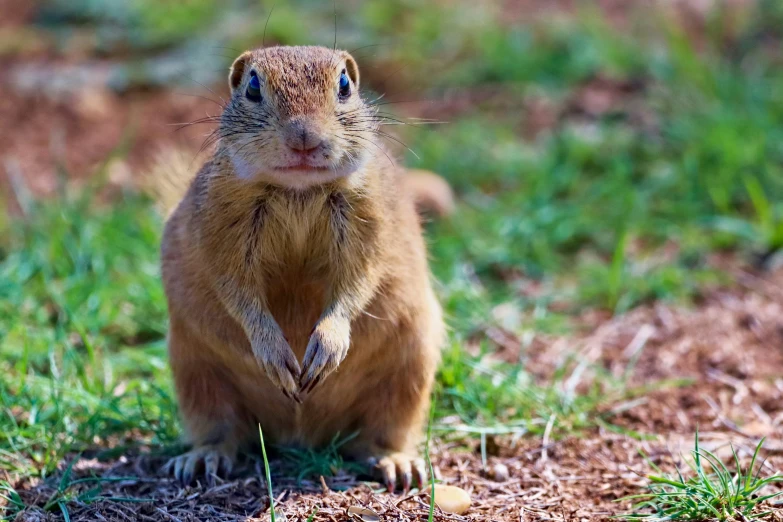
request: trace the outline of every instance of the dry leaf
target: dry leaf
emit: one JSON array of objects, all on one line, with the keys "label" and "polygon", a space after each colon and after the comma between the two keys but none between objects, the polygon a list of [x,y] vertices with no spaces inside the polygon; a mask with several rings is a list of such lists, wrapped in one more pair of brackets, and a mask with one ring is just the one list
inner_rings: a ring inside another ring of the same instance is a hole
[{"label": "dry leaf", "polygon": [[380,516],[374,511],[372,509],[360,506],[352,506],[348,508],[347,513],[348,515],[359,519],[365,522],[380,522]]}]

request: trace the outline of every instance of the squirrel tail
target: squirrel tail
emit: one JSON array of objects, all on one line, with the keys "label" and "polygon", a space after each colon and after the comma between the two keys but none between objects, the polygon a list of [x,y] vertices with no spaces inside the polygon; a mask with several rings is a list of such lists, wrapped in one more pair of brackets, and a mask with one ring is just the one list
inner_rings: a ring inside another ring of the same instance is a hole
[{"label": "squirrel tail", "polygon": [[[142,189],[154,200],[163,217],[168,217],[183,198],[196,174],[197,170],[194,166],[193,154],[176,148],[167,148],[159,151],[150,168],[141,179]],[[402,178],[405,188],[412,192],[417,209],[421,213],[444,218],[453,212],[455,205],[453,193],[445,179],[435,173],[425,170],[409,169]]]},{"label": "squirrel tail", "polygon": [[430,171],[415,169],[409,169],[403,177],[403,182],[406,188],[413,193],[416,206],[420,214],[430,214],[439,217],[446,217],[454,211],[455,205],[454,196],[451,188],[445,179]]},{"label": "squirrel tail", "polygon": [[175,209],[187,191],[198,170],[192,153],[176,148],[166,148],[159,151],[153,161],[151,166],[141,178],[141,189],[152,198],[161,214],[167,218]]}]

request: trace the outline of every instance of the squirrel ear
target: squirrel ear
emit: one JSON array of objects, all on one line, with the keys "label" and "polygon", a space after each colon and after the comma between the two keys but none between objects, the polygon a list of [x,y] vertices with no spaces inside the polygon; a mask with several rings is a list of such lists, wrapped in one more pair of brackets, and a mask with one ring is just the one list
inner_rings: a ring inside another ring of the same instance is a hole
[{"label": "squirrel ear", "polygon": [[251,51],[246,51],[234,61],[231,67],[229,75],[229,85],[232,92],[240,85],[247,66],[251,58]]},{"label": "squirrel ear", "polygon": [[359,73],[358,66],[354,58],[350,54],[346,53],[344,57],[346,65],[346,70],[349,77],[358,89],[359,83]]}]

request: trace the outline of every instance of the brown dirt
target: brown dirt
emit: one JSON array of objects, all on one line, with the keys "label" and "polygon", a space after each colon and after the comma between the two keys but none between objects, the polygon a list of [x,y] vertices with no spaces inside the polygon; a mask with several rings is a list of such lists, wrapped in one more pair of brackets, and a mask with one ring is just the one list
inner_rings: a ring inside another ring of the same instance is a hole
[{"label": "brown dirt", "polygon": [[[46,195],[55,192],[59,170],[70,179],[81,179],[91,176],[123,142],[130,143],[127,158],[128,166],[138,173],[149,165],[151,157],[161,149],[174,146],[182,146],[190,150],[203,140],[212,127],[196,125],[179,130],[177,124],[220,113],[220,106],[211,101],[186,94],[172,92],[134,93],[119,95],[107,89],[95,89],[59,98],[35,97],[17,92],[10,86],[0,84],[0,118],[15,125],[0,127],[0,156],[4,169],[0,169],[0,184],[8,181],[9,169],[19,174],[27,188],[37,194]],[[201,96],[219,99],[204,88]]]},{"label": "brown dirt", "polygon": [[35,12],[38,2],[33,0],[27,0],[23,1],[15,0],[0,0],[0,13],[2,13],[2,17],[0,17],[0,28],[11,27],[17,27],[29,23]]},{"label": "brown dirt", "polygon": [[[628,435],[602,430],[560,440],[494,438],[488,441],[488,469],[503,463],[509,470],[509,478],[499,483],[485,477],[477,441],[434,442],[432,449],[436,474],[446,483],[460,486],[472,494],[473,506],[464,517],[437,512],[436,520],[504,521],[607,520],[629,508],[629,502],[617,500],[643,490],[645,475],[653,472],[640,450],[655,464],[669,470],[692,448],[694,432],[699,428],[702,446],[728,458],[731,443],[746,461],[761,437],[766,435],[764,475],[783,472],[783,269],[765,275],[736,270],[737,288],[713,292],[698,309],[680,309],[659,305],[638,309],[624,316],[597,323],[592,331],[578,337],[534,339],[529,352],[531,370],[545,377],[576,349],[581,357],[621,377],[635,358],[629,383],[656,389],[620,404],[607,404],[605,420]],[[222,482],[211,488],[198,486],[184,489],[157,473],[161,460],[141,456],[108,463],[85,459],[76,464],[77,473],[133,477],[107,486],[103,493],[119,497],[151,498],[155,501],[132,504],[105,500],[91,504],[71,504],[71,520],[268,520],[268,502],[259,462],[249,463],[242,478]],[[352,475],[341,475],[322,481],[297,481],[274,474],[273,480],[278,509],[291,520],[304,520],[315,510],[315,521],[351,520],[346,511],[351,506],[367,506],[382,516],[382,520],[426,520],[428,504],[424,495],[402,496],[376,492]],[[29,504],[41,506],[53,491],[50,484],[19,484],[20,493]],[[56,520],[57,516],[31,507],[21,520]],[[685,384],[661,386],[661,380],[686,379]],[[645,441],[630,436],[634,431],[645,435]],[[780,509],[771,520],[783,520]]]}]

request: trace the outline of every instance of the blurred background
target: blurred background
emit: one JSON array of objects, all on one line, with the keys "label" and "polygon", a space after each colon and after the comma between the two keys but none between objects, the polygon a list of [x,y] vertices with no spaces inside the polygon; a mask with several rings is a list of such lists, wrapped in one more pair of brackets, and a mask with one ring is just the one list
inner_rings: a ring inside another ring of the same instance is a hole
[{"label": "blurred background", "polygon": [[[384,110],[411,124],[392,129],[410,151],[389,139],[387,144],[406,165],[433,169],[448,178],[465,204],[439,250],[452,269],[466,266],[452,260],[463,259],[491,286],[526,274],[538,279],[556,273],[579,279],[578,298],[612,309],[624,309],[644,299],[692,294],[710,272],[705,255],[740,248],[764,257],[783,244],[780,197],[783,188],[781,135],[780,40],[783,9],[776,0],[718,0],[563,2],[526,0],[472,3],[458,1],[274,2],[198,0],[174,1],[75,0],[24,1],[4,0],[0,6],[0,122],[0,177],[7,207],[18,207],[12,185],[38,195],[53,195],[62,181],[84,180],[100,174],[115,186],[130,186],[164,148],[177,147],[194,156],[211,127],[202,124],[180,129],[182,124],[220,112],[228,65],[242,50],[260,45],[266,27],[266,44],[334,44],[353,52],[360,63],[365,97],[384,95]],[[620,248],[633,265],[620,285],[608,262]],[[416,117],[441,123],[422,125]]]},{"label": "blurred background", "polygon": [[[119,453],[139,442],[158,448],[175,443],[179,432],[165,359],[166,310],[159,279],[158,250],[162,220],[137,186],[161,156],[174,152],[192,161],[194,173],[206,152],[198,152],[212,126],[183,124],[220,112],[229,64],[246,48],[277,44],[336,45],[358,58],[364,97],[384,96],[382,110],[402,121],[386,144],[406,166],[435,170],[451,182],[459,200],[454,216],[427,224],[432,264],[452,332],[440,374],[436,418],[441,426],[502,426],[499,432],[570,434],[610,423],[628,430],[693,433],[696,421],[726,428],[719,419],[749,420],[751,395],[713,408],[685,401],[701,392],[712,397],[738,379],[759,379],[764,384],[763,423],[770,430],[783,424],[781,332],[783,214],[783,3],[778,0],[488,0],[249,1],[245,0],[0,0],[0,395],[6,414],[0,417],[0,430],[10,435],[0,446],[0,462],[27,477],[55,472],[66,456],[96,444]],[[607,405],[628,398],[631,385],[687,375],[697,387],[670,394],[677,414],[648,405],[642,414],[625,418]],[[618,333],[604,353],[580,341],[591,331]],[[657,342],[662,356],[642,357],[644,376],[631,372],[646,342]],[[750,346],[767,363],[748,366]],[[728,289],[734,301],[727,305],[713,296]],[[731,374],[714,381],[713,370]]]}]

